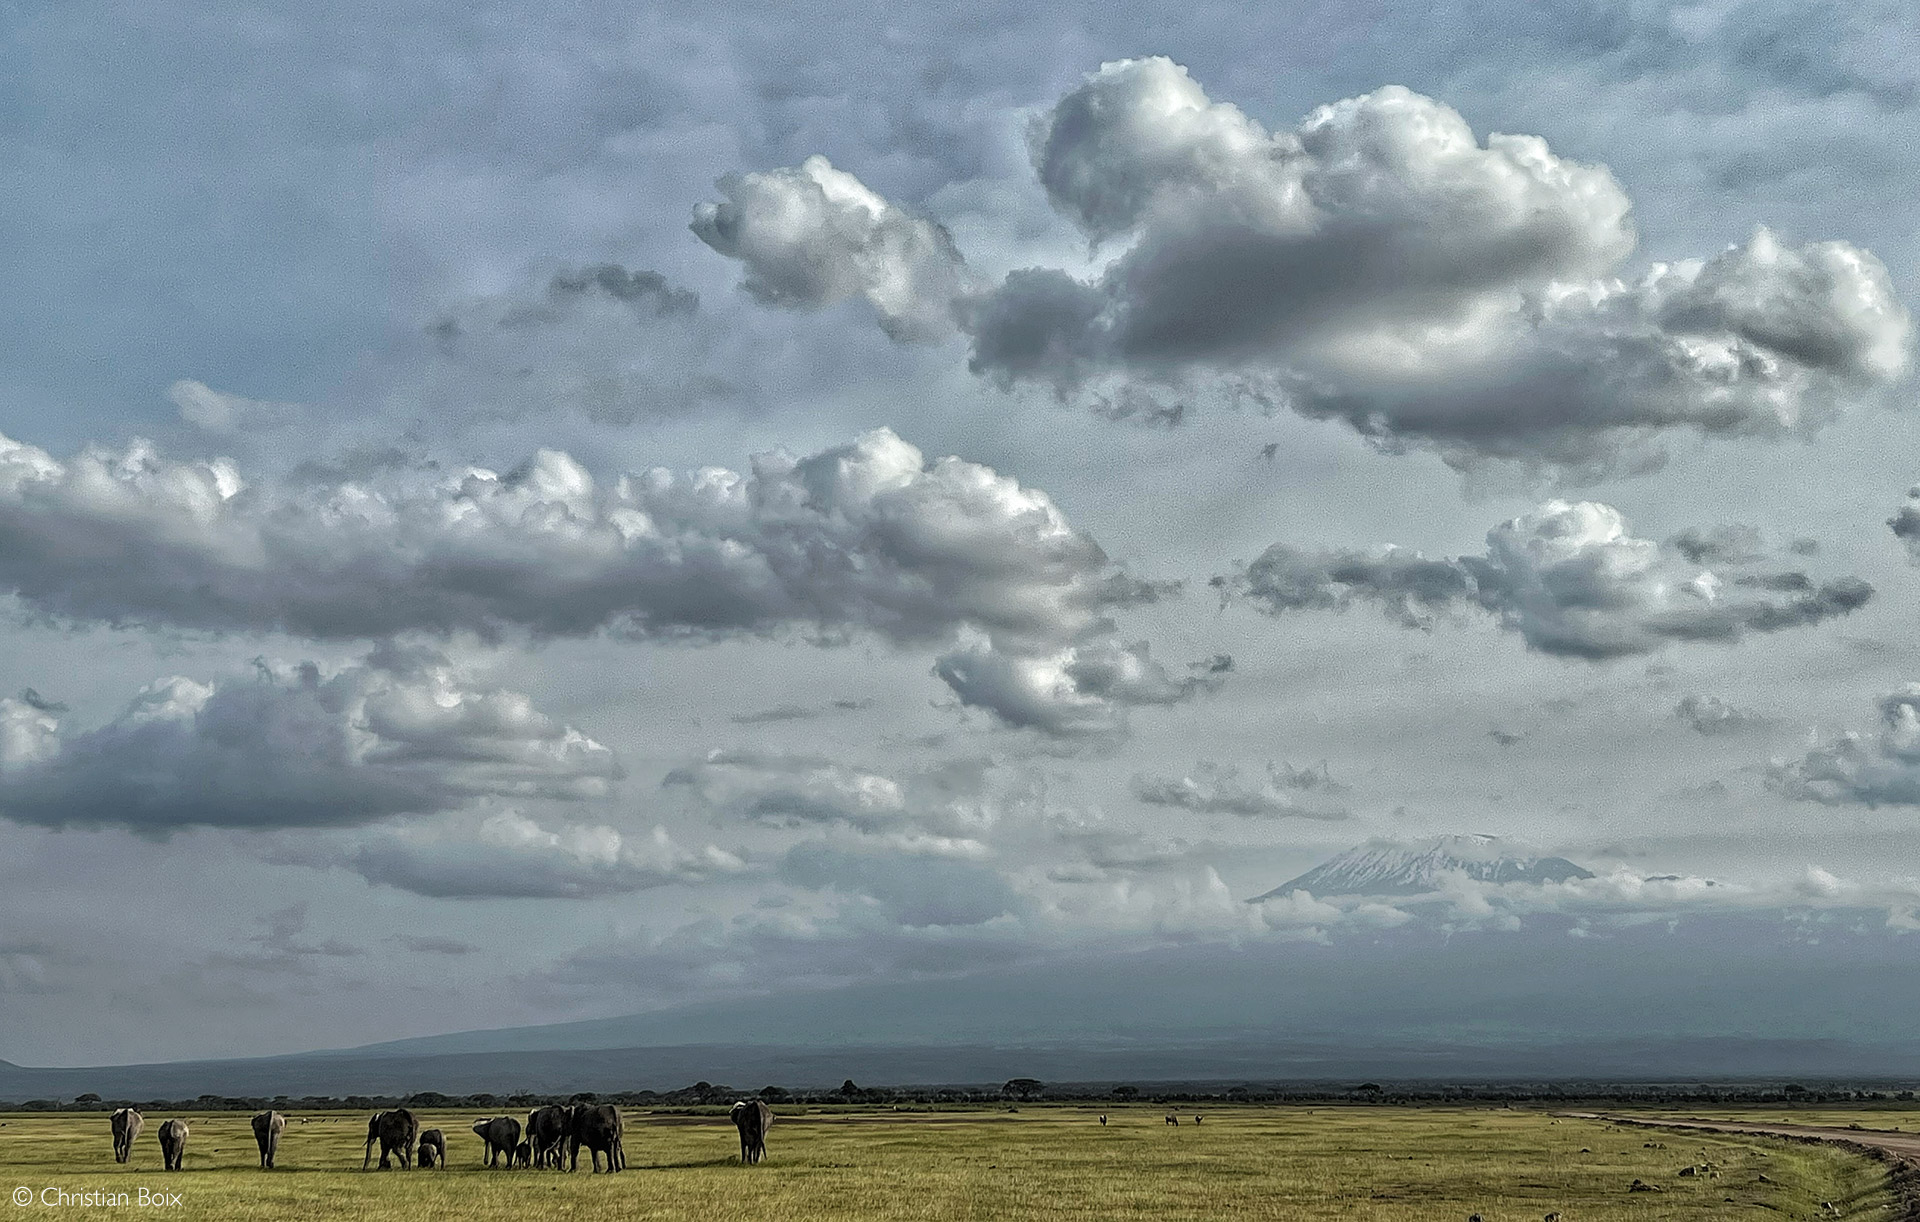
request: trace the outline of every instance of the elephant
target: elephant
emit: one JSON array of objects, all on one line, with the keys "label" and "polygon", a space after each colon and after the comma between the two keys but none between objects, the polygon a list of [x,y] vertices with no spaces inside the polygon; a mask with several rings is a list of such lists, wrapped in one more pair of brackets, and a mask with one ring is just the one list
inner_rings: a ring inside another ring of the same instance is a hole
[{"label": "elephant", "polygon": [[410,1169],[418,1131],[418,1121],[410,1110],[402,1108],[377,1113],[370,1118],[362,1170],[367,1169],[374,1144],[378,1140],[381,1150],[379,1166],[382,1170],[390,1168],[390,1155],[397,1156],[402,1169]]},{"label": "elephant", "polygon": [[600,1154],[605,1153],[607,1157],[607,1172],[612,1173],[625,1168],[623,1141],[623,1123],[618,1106],[582,1104],[575,1105],[571,1113],[569,1170],[577,1170],[578,1151],[583,1144],[589,1148],[591,1169],[595,1174],[600,1171]]},{"label": "elephant", "polygon": [[184,1120],[172,1119],[161,1124],[157,1134],[163,1157],[164,1168],[169,1171],[182,1170],[184,1148],[189,1132],[189,1125]]},{"label": "elephant", "polygon": [[444,1135],[440,1129],[429,1129],[419,1133],[417,1165],[421,1168],[439,1167],[444,1170],[446,1162],[446,1149]]},{"label": "elephant", "polygon": [[734,1103],[730,1111],[730,1117],[738,1129],[741,1143],[741,1160],[743,1165],[758,1164],[765,1156],[765,1138],[767,1129],[775,1117],[768,1104],[760,1100],[742,1100]]},{"label": "elephant", "polygon": [[278,1144],[286,1124],[285,1118],[279,1113],[270,1110],[259,1113],[252,1117],[251,1123],[259,1151],[261,1169],[274,1169]]},{"label": "elephant", "polygon": [[532,1145],[529,1141],[523,1140],[514,1148],[511,1165],[521,1168],[527,1168],[531,1166]]},{"label": "elephant", "polygon": [[532,1165],[536,1167],[550,1167],[559,1168],[563,1166],[562,1154],[565,1141],[570,1131],[571,1112],[564,1106],[546,1106],[529,1113],[524,1131],[532,1147]]},{"label": "elephant", "polygon": [[[520,1141],[521,1129],[520,1122],[512,1117],[483,1117],[472,1124],[472,1131],[484,1141],[486,1147],[484,1161],[485,1166],[510,1168],[514,1160],[516,1148]],[[499,1161],[503,1155],[505,1162]]]},{"label": "elephant", "polygon": [[115,1162],[125,1164],[130,1157],[133,1145],[144,1125],[144,1118],[138,1110],[129,1107],[116,1110],[111,1117]]}]

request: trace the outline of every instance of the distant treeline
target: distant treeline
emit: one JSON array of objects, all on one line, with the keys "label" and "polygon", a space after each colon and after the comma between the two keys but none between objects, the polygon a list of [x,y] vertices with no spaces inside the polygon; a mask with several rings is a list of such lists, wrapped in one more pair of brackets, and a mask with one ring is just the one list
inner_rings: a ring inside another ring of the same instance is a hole
[{"label": "distant treeline", "polygon": [[131,1106],[143,1111],[364,1111],[399,1107],[459,1110],[527,1110],[553,1104],[602,1103],[655,1110],[724,1110],[732,1100],[754,1096],[776,1105],[805,1107],[888,1106],[896,1109],[1001,1106],[1019,1102],[1197,1104],[1288,1104],[1407,1105],[1443,1103],[1549,1103],[1560,1106],[1589,1102],[1615,1104],[1912,1105],[1916,1092],[1877,1084],[1627,1084],[1577,1083],[1453,1085],[1431,1083],[1334,1085],[1326,1084],[1051,1084],[1021,1077],[998,1086],[862,1087],[849,1080],[832,1089],[790,1089],[772,1085],[753,1090],[701,1082],[677,1090],[558,1094],[444,1094],[240,1097],[204,1094],[192,1099],[112,1099],[88,1092],[68,1101],[41,1099],[0,1103],[0,1109],[27,1112],[96,1112]]}]

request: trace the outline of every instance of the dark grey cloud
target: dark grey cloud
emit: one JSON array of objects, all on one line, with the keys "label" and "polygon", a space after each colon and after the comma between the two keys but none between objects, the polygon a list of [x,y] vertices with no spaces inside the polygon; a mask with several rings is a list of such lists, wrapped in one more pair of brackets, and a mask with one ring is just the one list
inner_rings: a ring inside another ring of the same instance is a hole
[{"label": "dark grey cloud", "polygon": [[1696,565],[1741,564],[1763,559],[1768,552],[1758,529],[1746,524],[1728,523],[1709,528],[1687,528],[1667,541],[1666,545],[1678,551],[1689,562]]},{"label": "dark grey cloud", "polygon": [[1130,783],[1135,798],[1149,805],[1182,809],[1205,814],[1223,814],[1262,819],[1295,818],[1336,821],[1351,817],[1347,809],[1330,799],[1346,788],[1333,780],[1325,768],[1296,769],[1289,765],[1268,764],[1262,777],[1245,781],[1234,767],[1201,760],[1191,772],[1178,776],[1135,775]]},{"label": "dark grey cloud", "polygon": [[[943,334],[953,320],[972,340],[971,369],[1006,384],[1035,383],[1096,403],[1109,415],[1180,415],[1193,398],[1247,398],[1345,422],[1384,447],[1431,446],[1458,465],[1501,458],[1584,478],[1659,461],[1663,434],[1771,436],[1811,432],[1857,402],[1881,396],[1907,369],[1910,323],[1878,258],[1842,241],[1791,247],[1766,230],[1705,260],[1655,264],[1634,282],[1607,277],[1635,248],[1628,199],[1608,170],[1559,158],[1536,136],[1477,135],[1452,108],[1395,85],[1317,109],[1294,130],[1271,131],[1231,104],[1212,100],[1180,65],[1161,57],[1106,63],[1033,125],[1033,166],[1052,204],[1094,241],[1124,248],[1091,280],[1054,268],[1024,267],[991,287],[974,278],[950,243],[824,160],[723,182],[729,203],[703,205],[694,227],[714,248],[746,264],[748,288],[768,304],[814,304],[865,294],[896,334],[907,317],[932,319],[915,334]],[[920,237],[881,243],[865,235],[885,224]],[[742,208],[748,185],[761,208]]]},{"label": "dark grey cloud", "polygon": [[1812,748],[1800,760],[1774,760],[1767,777],[1770,786],[1790,797],[1832,805],[1920,805],[1920,684],[1909,684],[1880,699],[1881,729],[1872,735],[1848,731]]},{"label": "dark grey cloud", "polygon": [[1920,564],[1920,485],[1909,491],[1907,501],[1888,522],[1888,526],[1908,550],[1910,558]]},{"label": "dark grey cloud", "polygon": [[673,285],[661,273],[645,269],[628,269],[616,264],[600,264],[580,269],[557,272],[548,283],[549,294],[558,297],[595,293],[599,293],[628,305],[645,316],[692,314],[699,309],[699,297],[696,292]]},{"label": "dark grey cloud", "polygon": [[0,699],[0,815],[18,822],[51,826],[122,826],[153,834],[196,825],[243,828],[359,825],[402,813],[434,813],[487,797],[575,801],[603,796],[621,771],[611,751],[572,727],[555,722],[518,692],[477,686],[462,668],[433,652],[387,647],[329,676],[314,664],[258,664],[251,677],[204,683],[176,676],[149,684],[112,722],[77,734],[63,734],[57,719],[22,702]]},{"label": "dark grey cloud", "polygon": [[1673,642],[1734,641],[1747,634],[1804,627],[1849,614],[1871,599],[1872,586],[1852,576],[1817,584],[1803,574],[1774,574],[1729,583],[1646,540],[1632,537],[1620,512],[1602,503],[1551,501],[1488,532],[1485,556],[1432,559],[1404,550],[1312,552],[1276,543],[1234,578],[1215,578],[1216,586],[1272,615],[1304,610],[1344,610],[1359,601],[1373,602],[1404,627],[1429,628],[1441,616],[1478,608],[1540,652],[1595,661],[1647,653]]},{"label": "dark grey cloud", "polygon": [[28,687],[21,692],[18,698],[21,703],[38,712],[57,715],[70,711],[65,703],[45,697],[34,688]]}]

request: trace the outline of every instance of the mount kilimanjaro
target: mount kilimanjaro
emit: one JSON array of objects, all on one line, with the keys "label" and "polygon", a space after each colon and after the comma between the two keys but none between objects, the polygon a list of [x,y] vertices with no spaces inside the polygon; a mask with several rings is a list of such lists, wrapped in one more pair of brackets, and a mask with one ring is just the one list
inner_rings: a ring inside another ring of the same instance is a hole
[{"label": "mount kilimanjaro", "polygon": [[1248,901],[1255,904],[1303,890],[1315,896],[1411,896],[1439,891],[1447,875],[1460,875],[1477,882],[1542,884],[1594,878],[1594,873],[1562,857],[1532,855],[1524,847],[1486,834],[1444,837],[1413,845],[1375,840],[1342,853],[1302,875]]}]

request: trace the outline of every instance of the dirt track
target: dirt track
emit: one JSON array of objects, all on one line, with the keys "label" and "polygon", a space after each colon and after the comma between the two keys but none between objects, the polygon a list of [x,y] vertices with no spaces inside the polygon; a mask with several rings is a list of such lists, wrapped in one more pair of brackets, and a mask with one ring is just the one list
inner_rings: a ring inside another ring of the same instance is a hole
[{"label": "dirt track", "polygon": [[1636,1117],[1590,1113],[1563,1113],[1569,1117],[1638,1127],[1705,1131],[1741,1135],[1767,1136],[1792,1141],[1827,1143],[1855,1150],[1886,1163],[1900,1205],[1902,1222],[1920,1222],[1920,1134],[1882,1130],[1775,1124],[1758,1124],[1732,1121]]}]

